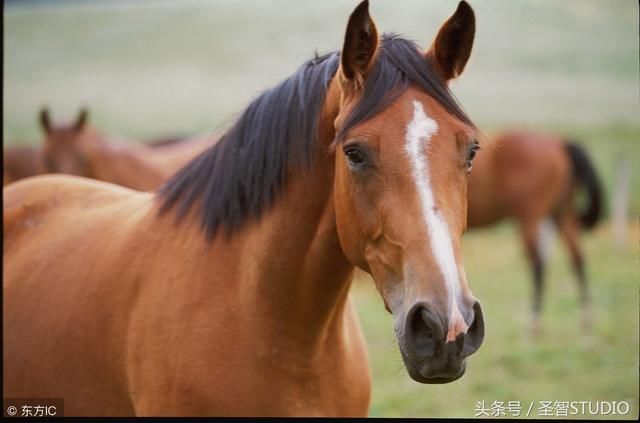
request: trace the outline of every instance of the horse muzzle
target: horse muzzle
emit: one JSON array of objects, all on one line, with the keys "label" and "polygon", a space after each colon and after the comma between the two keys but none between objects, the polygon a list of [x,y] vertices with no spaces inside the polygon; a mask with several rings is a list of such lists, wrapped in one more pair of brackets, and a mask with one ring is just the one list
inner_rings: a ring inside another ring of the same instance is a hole
[{"label": "horse muzzle", "polygon": [[432,384],[448,383],[457,380],[465,373],[466,365],[465,359],[479,349],[484,339],[484,323],[480,304],[476,301],[473,305],[470,315],[470,323],[465,331],[456,334],[452,341],[448,328],[450,323],[433,307],[424,302],[417,302],[412,305],[407,313],[396,323],[396,331],[400,349],[405,366],[411,378],[418,382]]}]

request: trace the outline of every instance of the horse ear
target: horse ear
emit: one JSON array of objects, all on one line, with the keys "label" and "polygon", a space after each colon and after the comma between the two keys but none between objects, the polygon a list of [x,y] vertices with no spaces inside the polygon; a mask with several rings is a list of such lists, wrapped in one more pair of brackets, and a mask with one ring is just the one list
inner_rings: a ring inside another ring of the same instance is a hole
[{"label": "horse ear", "polygon": [[459,4],[453,15],[443,24],[436,37],[431,47],[427,53],[427,57],[431,58],[436,67],[436,69],[446,82],[460,75],[463,71],[471,52],[473,44],[475,32],[475,16],[473,10],[469,4],[463,0]]},{"label": "horse ear", "polygon": [[84,129],[88,119],[88,109],[84,106],[80,111],[80,112],[76,121],[74,125],[74,129],[77,131]]},{"label": "horse ear", "polygon": [[355,9],[350,16],[346,31],[344,43],[341,55],[341,66],[343,76],[349,81],[354,81],[360,87],[364,86],[363,85],[374,58],[379,45],[378,33],[374,22],[369,13],[369,4],[368,0],[363,0]]},{"label": "horse ear", "polygon": [[45,134],[49,134],[51,131],[51,123],[48,108],[44,107],[40,110],[39,117],[39,119],[40,125]]}]

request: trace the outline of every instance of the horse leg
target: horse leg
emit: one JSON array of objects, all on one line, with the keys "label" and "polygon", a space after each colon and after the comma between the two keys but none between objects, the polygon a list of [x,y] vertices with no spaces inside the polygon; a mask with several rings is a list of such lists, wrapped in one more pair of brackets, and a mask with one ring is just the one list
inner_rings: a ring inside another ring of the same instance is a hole
[{"label": "horse leg", "polygon": [[540,231],[541,221],[538,219],[521,220],[520,228],[523,238],[527,255],[532,268],[534,288],[533,291],[533,309],[531,327],[532,332],[535,337],[540,334],[540,316],[542,307],[543,291],[544,286],[543,281],[544,269],[545,265],[542,252],[540,247]]},{"label": "horse leg", "polygon": [[584,330],[590,330],[592,318],[591,313],[591,299],[586,277],[584,262],[583,256],[578,242],[579,232],[579,224],[575,215],[567,213],[560,219],[560,229],[567,246],[571,258],[572,264],[578,283],[582,316],[582,325]]}]

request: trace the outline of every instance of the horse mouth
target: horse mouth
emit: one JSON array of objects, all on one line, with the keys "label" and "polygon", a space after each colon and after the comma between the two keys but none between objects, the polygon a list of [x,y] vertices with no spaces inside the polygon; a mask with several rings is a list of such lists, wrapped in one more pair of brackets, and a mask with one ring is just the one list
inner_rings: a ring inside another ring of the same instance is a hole
[{"label": "horse mouth", "polygon": [[464,373],[464,370],[460,375],[453,377],[442,377],[426,378],[422,377],[418,378],[412,376],[412,379],[417,382],[425,384],[445,384],[453,382],[461,378]]},{"label": "horse mouth", "polygon": [[453,382],[461,378],[466,373],[466,362],[463,360],[457,370],[449,369],[445,371],[435,372],[427,365],[422,366],[419,368],[411,367],[407,367],[409,375],[414,381],[424,384],[445,384]]}]

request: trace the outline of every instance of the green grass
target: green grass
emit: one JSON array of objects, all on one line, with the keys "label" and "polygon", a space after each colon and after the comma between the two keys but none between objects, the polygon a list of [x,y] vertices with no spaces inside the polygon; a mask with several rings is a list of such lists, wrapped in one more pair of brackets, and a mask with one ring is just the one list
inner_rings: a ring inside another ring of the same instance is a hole
[{"label": "green grass", "polygon": [[[614,250],[608,225],[583,237],[594,298],[595,328],[589,337],[580,332],[576,288],[563,247],[557,244],[548,274],[542,338],[533,341],[526,332],[531,293],[530,274],[517,236],[510,223],[464,236],[465,269],[473,292],[482,302],[486,317],[487,335],[483,347],[471,358],[466,376],[453,384],[429,386],[413,383],[405,372],[392,332],[392,323],[370,281],[357,281],[353,290],[367,339],[374,378],[372,416],[474,416],[476,401],[521,401],[524,407],[531,401],[626,400],[633,404],[632,416],[638,414],[638,313],[640,182],[640,122],[637,2],[630,0],[569,0],[560,2],[553,0],[471,0],[477,16],[476,44],[464,75],[451,86],[473,119],[488,134],[506,127],[522,126],[564,134],[582,140],[594,161],[610,199],[621,156],[632,165],[630,213],[636,221],[629,228],[627,247],[622,251]],[[54,120],[71,119],[82,103],[90,106],[92,123],[111,134],[134,138],[169,133],[211,131],[230,122],[257,93],[290,74],[316,50],[326,52],[339,49],[352,2],[284,0],[252,3],[223,0],[209,2],[165,1],[74,1],[8,4],[4,13],[5,32],[3,145],[40,142],[36,113],[43,104],[51,106]],[[426,47],[455,5],[451,0],[372,1],[372,12],[381,31],[400,31]]]}]

